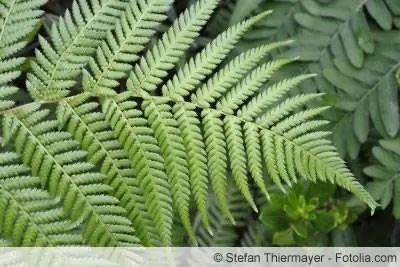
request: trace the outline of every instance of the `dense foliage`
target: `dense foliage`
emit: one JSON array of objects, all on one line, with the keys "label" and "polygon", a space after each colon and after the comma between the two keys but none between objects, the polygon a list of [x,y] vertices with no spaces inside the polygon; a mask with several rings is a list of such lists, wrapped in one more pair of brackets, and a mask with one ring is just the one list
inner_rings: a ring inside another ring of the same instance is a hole
[{"label": "dense foliage", "polygon": [[347,245],[351,239],[361,243],[352,227],[380,216],[393,216],[386,212],[370,217],[379,203],[386,211],[390,204],[395,220],[400,216],[398,166],[400,162],[398,85],[395,76],[400,60],[400,5],[395,0],[232,0],[228,1],[206,0],[85,0],[63,1],[29,0],[0,0],[0,106],[2,146],[0,150],[0,241],[2,245],[45,246],[85,244],[95,246],[186,246]]},{"label": "dense foliage", "polygon": [[[400,2],[395,0],[268,0],[252,1],[251,5],[246,1],[237,0],[227,2],[209,27],[210,33],[217,32],[235,22],[268,9],[274,10],[273,14],[257,23],[238,45],[238,52],[261,43],[291,39],[296,40],[293,44],[281,50],[271,58],[298,56],[300,60],[279,73],[278,80],[294,73],[300,74],[312,72],[318,74],[315,78],[307,80],[299,86],[299,92],[325,92],[322,103],[333,107],[322,116],[332,122],[328,128],[333,132],[332,140],[343,158],[349,162],[353,172],[359,180],[367,184],[367,188],[385,210],[370,218],[359,204],[350,199],[348,206],[357,207],[361,216],[346,232],[340,232],[338,239],[335,231],[333,235],[333,244],[366,245],[396,245],[398,240],[399,196],[399,184],[397,180],[399,158],[398,141],[399,130],[398,71],[400,64]],[[384,223],[387,230],[382,233],[381,227]]]}]

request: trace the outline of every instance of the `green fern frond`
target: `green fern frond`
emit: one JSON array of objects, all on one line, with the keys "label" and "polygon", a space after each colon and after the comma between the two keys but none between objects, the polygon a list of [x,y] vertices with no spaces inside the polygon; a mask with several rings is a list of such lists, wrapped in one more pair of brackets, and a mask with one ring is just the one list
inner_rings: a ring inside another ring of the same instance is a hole
[{"label": "green fern frond", "polygon": [[290,91],[297,86],[303,81],[311,77],[313,77],[316,75],[302,75],[290,79],[286,79],[270,86],[256,95],[251,101],[246,104],[237,112],[239,116],[249,119],[251,118],[255,118],[262,114],[264,111],[269,109],[281,99]]},{"label": "green fern frond", "polygon": [[64,128],[75,138],[88,153],[87,157],[89,162],[100,167],[100,172],[104,175],[106,183],[113,187],[112,195],[120,201],[120,205],[126,209],[127,213],[126,215],[131,221],[135,230],[135,234],[141,241],[144,245],[153,246],[158,244],[158,236],[153,222],[145,207],[145,196],[138,186],[137,178],[134,175],[128,155],[121,146],[106,122],[104,114],[98,110],[99,103],[87,101],[89,97],[84,97],[78,98],[76,97],[69,100],[65,100],[60,103],[57,111],[59,122],[61,126],[66,125]]},{"label": "green fern frond", "polygon": [[33,175],[39,177],[42,186],[46,187],[52,196],[57,196],[63,199],[63,208],[73,220],[85,220],[83,235],[87,243],[96,246],[114,246],[138,244],[138,240],[135,236],[130,221],[123,216],[126,211],[122,207],[118,207],[118,200],[108,195],[111,187],[103,183],[104,177],[100,174],[95,172],[94,166],[86,161],[86,153],[78,149],[80,144],[73,140],[68,133],[57,131],[58,122],[53,120],[46,120],[50,110],[40,109],[40,105],[32,105],[5,116],[3,123],[3,133],[6,143],[10,137],[15,135],[14,146],[17,153],[21,155],[23,163],[31,167]]},{"label": "green fern frond", "polygon": [[200,84],[203,79],[212,73],[212,72],[226,57],[231,51],[244,33],[255,23],[262,18],[271,13],[270,11],[267,11],[246,21],[237,24],[221,34],[209,44],[205,48],[186,64],[162,87],[163,95],[175,98],[181,98],[187,95]]},{"label": "green fern frond", "polygon": [[4,110],[12,107],[14,104],[12,97],[19,89],[10,83],[21,75],[20,67],[26,59],[19,57],[14,56],[25,47],[27,43],[26,37],[33,31],[40,20],[39,18],[44,12],[38,9],[47,1],[45,0],[37,0],[33,1],[29,0],[13,0],[9,1],[1,1],[0,4],[0,83],[0,110]]},{"label": "green fern frond", "polygon": [[195,94],[192,94],[192,101],[200,104],[206,106],[213,102],[225,93],[233,85],[239,82],[247,73],[249,71],[258,65],[261,60],[272,50],[282,46],[288,45],[292,41],[285,41],[261,46],[250,50],[236,57],[223,68],[215,74],[209,78],[205,84],[198,88]]},{"label": "green fern frond", "polygon": [[268,190],[265,183],[263,166],[262,159],[260,137],[259,129],[254,124],[250,123],[244,123],[243,128],[244,136],[244,140],[246,151],[248,167],[252,178],[261,191],[266,197],[267,199],[271,198],[269,196]]},{"label": "green fern frond", "polygon": [[187,156],[183,139],[177,123],[171,112],[171,108],[168,104],[169,99],[159,99],[157,102],[149,99],[143,101],[142,108],[147,119],[152,129],[161,149],[162,155],[165,161],[166,174],[169,179],[169,184],[171,185],[172,197],[174,205],[189,236],[194,244],[197,243],[196,238],[191,225],[189,214],[189,202],[191,195],[189,180],[189,174]]},{"label": "green fern frond", "polygon": [[205,147],[204,139],[202,134],[201,123],[195,111],[195,106],[188,104],[176,103],[173,108],[174,117],[178,123],[182,136],[187,156],[188,165],[191,190],[195,200],[200,217],[204,225],[212,236],[212,232],[209,224],[207,206],[208,208],[208,180],[207,157]]},{"label": "green fern frond", "polygon": [[[400,128],[397,107],[396,87],[392,80],[393,70],[398,67],[398,56],[399,46],[393,37],[397,35],[396,30],[392,29],[399,10],[398,5],[391,1],[366,0],[332,1],[325,3],[315,0],[294,1],[284,2],[274,0],[263,4],[257,12],[264,9],[274,9],[274,13],[266,19],[259,22],[244,37],[243,46],[254,46],[259,41],[270,41],[283,40],[289,37],[296,39],[295,43],[280,56],[289,57],[300,55],[300,63],[294,64],[295,71],[304,74],[309,73],[324,74],[300,84],[299,89],[303,92],[323,92],[328,93],[326,98],[336,109],[326,114],[327,118],[336,122],[332,128],[334,142],[343,156],[348,155],[352,158],[356,158],[362,145],[366,140],[370,131],[370,118],[381,135],[387,138],[395,136]],[[384,98],[393,104],[389,105],[381,105]],[[367,15],[376,21],[376,25],[368,20]],[[293,70],[285,72],[283,76],[293,74]],[[385,40],[391,40],[390,46]],[[283,11],[288,17],[284,16]],[[350,128],[354,130],[349,132]]]},{"label": "green fern frond", "polygon": [[[163,20],[170,1],[154,0],[121,1],[113,0],[76,0],[70,12],[53,25],[48,42],[40,36],[41,50],[37,50],[27,82],[28,89],[36,102],[1,112],[3,132],[2,138],[8,150],[17,152],[27,170],[53,198],[60,198],[57,208],[62,209],[73,222],[80,223],[80,231],[86,244],[97,246],[171,245],[173,241],[173,224],[181,223],[192,244],[209,245],[234,245],[240,238],[232,223],[243,228],[257,208],[252,180],[267,198],[271,185],[267,186],[268,178],[283,190],[299,180],[329,181],[347,189],[374,209],[377,204],[350,172],[327,137],[329,132],[318,129],[328,122],[317,118],[326,111],[326,107],[305,107],[321,96],[313,86],[310,90],[314,93],[293,94],[294,88],[303,87],[322,78],[303,74],[277,82],[275,73],[295,59],[284,57],[264,63],[266,56],[273,50],[294,44],[288,40],[250,49],[224,65],[223,59],[231,53],[237,41],[251,26],[268,12],[240,23],[223,33],[174,73],[174,68],[196,38],[218,4],[216,0],[199,0],[180,15],[158,40],[154,37],[157,27]],[[87,63],[87,69],[83,70],[83,93],[66,98]],[[202,225],[193,227],[190,214],[192,197],[198,209],[198,220]],[[332,21],[323,30],[320,25],[315,25],[322,35],[332,34]],[[329,9],[341,23],[335,21],[335,28],[346,24],[337,13]],[[118,93],[124,87],[116,88],[127,75],[126,92]],[[388,49],[382,56],[392,61],[395,53]],[[296,17],[305,28],[311,21]],[[340,53],[335,45],[326,53]],[[152,41],[155,45],[145,52],[145,46]],[[328,56],[323,65],[330,65]],[[320,74],[320,69],[311,67],[306,71],[315,69]],[[44,102],[49,109],[40,108]],[[302,6],[315,0],[306,0]],[[208,200],[210,193],[215,200]]]},{"label": "green fern frond", "polygon": [[134,172],[138,180],[139,187],[146,197],[145,202],[147,208],[155,223],[158,232],[164,245],[171,244],[172,205],[171,190],[167,175],[165,169],[164,159],[161,155],[161,148],[157,145],[157,141],[154,137],[152,129],[148,125],[147,120],[143,118],[143,114],[141,110],[137,108],[137,103],[129,98],[129,94],[121,95],[116,99],[106,99],[102,105],[103,111],[107,120],[119,141],[130,158]]},{"label": "green fern frond", "polygon": [[170,6],[169,1],[163,0],[148,0],[144,1],[131,1],[125,12],[117,24],[116,29],[108,34],[106,39],[97,50],[97,54],[96,59],[90,57],[89,64],[92,75],[84,71],[83,89],[88,92],[93,91],[104,94],[114,94],[112,89],[118,85],[118,80],[126,77],[126,76],[133,68],[132,64],[140,58],[136,55],[141,52],[156,32],[158,25],[167,18],[166,13]]},{"label": "green fern frond", "polygon": [[224,127],[226,138],[227,151],[229,156],[232,171],[232,175],[235,181],[237,186],[245,198],[253,209],[258,212],[257,208],[249,188],[248,183],[248,176],[246,167],[246,154],[243,139],[243,135],[241,125],[239,119],[231,116],[226,116],[224,120]]},{"label": "green fern frond", "polygon": [[234,218],[229,209],[227,198],[227,180],[226,175],[227,163],[226,142],[224,135],[223,122],[214,112],[207,112],[206,110],[202,112],[202,119],[208,162],[208,166],[211,183],[213,190],[215,193],[222,211],[229,220],[233,223],[235,223]]},{"label": "green fern frond", "polygon": [[257,68],[244,77],[244,79],[232,89],[225,94],[216,104],[217,108],[222,110],[227,113],[232,114],[234,110],[240,106],[250,97],[256,92],[258,91],[261,86],[267,82],[275,72],[283,66],[292,62],[293,62],[293,59],[280,59],[278,60],[269,62],[262,65]]},{"label": "green fern frond", "polygon": [[203,25],[205,25],[219,1],[211,0],[199,0],[183,13],[179,17],[169,29],[152,48],[134,67],[129,78],[128,87],[131,90],[137,90],[154,91],[157,87],[162,82],[162,78],[166,77],[168,73],[167,71],[173,68],[183,54],[185,50],[189,48],[193,41],[198,35]]},{"label": "green fern frond", "polygon": [[72,233],[80,224],[69,221],[62,208],[59,207],[60,199],[51,197],[47,191],[40,188],[40,179],[30,175],[30,169],[26,165],[22,164],[19,156],[12,152],[4,152],[0,154],[0,206],[2,211],[0,214],[0,228],[3,234],[8,240],[12,240],[12,245],[17,246],[43,246],[72,245],[79,245],[83,243],[83,238],[78,234]]},{"label": "green fern frond", "polygon": [[28,73],[26,85],[32,97],[36,100],[50,100],[62,98],[69,94],[69,89],[73,87],[76,83],[76,78],[80,75],[82,66],[87,63],[91,55],[93,55],[97,48],[106,37],[107,31],[114,28],[118,19],[127,7],[130,1],[113,0],[101,0],[90,3],[86,0],[73,1],[71,11],[67,10],[64,16],[60,18],[58,22],[52,25],[49,41],[42,37],[39,38],[41,49],[36,50],[36,55],[35,60],[31,62],[32,71]]}]

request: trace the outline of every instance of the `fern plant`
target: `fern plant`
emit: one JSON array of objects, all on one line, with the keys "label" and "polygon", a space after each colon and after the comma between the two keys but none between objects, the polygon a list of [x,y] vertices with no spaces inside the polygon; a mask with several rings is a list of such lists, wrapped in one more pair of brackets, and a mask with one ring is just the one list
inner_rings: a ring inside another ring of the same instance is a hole
[{"label": "fern plant", "polygon": [[291,41],[276,42],[255,47],[229,60],[228,56],[239,40],[252,26],[271,12],[265,12],[238,23],[224,31],[200,51],[175,70],[179,61],[197,38],[219,3],[215,0],[197,0],[175,20],[169,29],[153,42],[157,27],[164,21],[171,2],[166,0],[76,0],[69,11],[52,25],[48,36],[38,36],[39,45],[26,73],[26,88],[33,101],[12,107],[8,96],[17,90],[11,83],[21,72],[18,68],[23,60],[15,56],[25,44],[24,39],[33,29],[41,13],[40,7],[45,1],[29,0],[2,0],[2,32],[17,26],[26,29],[2,46],[2,105],[2,147],[0,157],[1,236],[16,246],[83,244],[94,246],[144,246],[172,245],[174,222],[180,222],[194,245],[198,244],[198,235],[192,224],[193,201],[205,234],[214,235],[218,230],[210,221],[208,197],[211,190],[227,222],[234,224],[243,219],[236,215],[248,209],[242,203],[232,208],[230,190],[236,190],[254,211],[258,211],[254,192],[259,190],[267,199],[270,179],[281,191],[302,179],[314,181],[329,181],[348,190],[375,210],[377,204],[354,177],[327,137],[331,133],[318,129],[329,122],[317,118],[327,107],[302,108],[309,102],[322,96],[318,93],[290,95],[291,90],[315,75],[306,74],[282,80],[264,87],[278,70],[297,59],[288,57],[263,63],[263,59],[275,49],[290,45]]},{"label": "fern plant", "polygon": [[397,93],[398,87],[394,81],[394,72],[399,68],[399,43],[397,39],[399,28],[399,15],[400,7],[398,1],[388,0],[384,1],[376,0],[341,0],[321,1],[317,0],[269,1],[261,1],[250,9],[242,8],[246,1],[234,1],[233,8],[225,9],[229,14],[232,22],[239,10],[248,10],[241,17],[257,14],[267,9],[275,9],[274,15],[259,21],[252,30],[247,33],[240,46],[241,50],[265,42],[279,41],[291,38],[296,40],[282,55],[286,57],[299,56],[300,60],[289,69],[283,72],[282,77],[291,76],[294,71],[300,73],[316,73],[320,75],[303,83],[299,86],[300,92],[326,92],[323,102],[335,108],[325,114],[326,118],[334,122],[331,127],[333,141],[342,156],[348,156],[352,159],[357,159],[362,145],[366,143],[369,136],[377,131],[383,138],[392,138],[397,135],[399,128],[399,106]]}]

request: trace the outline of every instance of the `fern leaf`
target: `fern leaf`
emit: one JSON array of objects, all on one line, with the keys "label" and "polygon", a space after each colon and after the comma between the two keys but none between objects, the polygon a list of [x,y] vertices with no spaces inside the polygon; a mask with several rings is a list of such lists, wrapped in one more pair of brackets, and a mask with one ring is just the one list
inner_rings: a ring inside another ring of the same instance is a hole
[{"label": "fern leaf", "polygon": [[23,48],[27,43],[24,39],[31,33],[40,20],[40,16],[44,13],[39,8],[46,3],[46,0],[35,0],[31,1],[25,0],[12,0],[10,1],[2,1],[0,15],[1,15],[0,42],[0,56],[1,60],[9,58]]},{"label": "fern leaf", "polygon": [[[104,177],[94,171],[93,165],[85,161],[86,153],[78,149],[80,144],[72,140],[69,134],[57,131],[57,121],[46,120],[50,110],[42,109],[37,105],[24,109],[18,109],[15,114],[5,116],[5,125],[9,124],[13,125],[11,128],[16,137],[14,141],[15,150],[20,154],[24,164],[31,166],[33,176],[40,177],[41,185],[47,188],[51,195],[63,198],[63,207],[72,220],[83,219],[85,223],[83,235],[87,243],[93,245],[116,246],[137,244],[138,240],[133,234],[133,229],[129,220],[124,217],[125,210],[118,206],[118,200],[108,195],[110,187],[102,183]],[[8,127],[4,127],[5,132],[10,131]],[[6,136],[11,134],[6,132]]]},{"label": "fern leaf", "polygon": [[[399,130],[396,88],[393,82],[393,71],[398,65],[398,56],[399,46],[393,37],[398,34],[392,27],[397,8],[392,1],[358,0],[344,1],[331,1],[325,4],[315,0],[285,2],[275,1],[266,4],[263,8],[274,9],[274,13],[265,20],[260,21],[245,37],[244,45],[256,46],[258,41],[275,41],[293,37],[297,41],[280,56],[289,57],[300,55],[300,63],[293,65],[294,69],[302,74],[309,73],[323,74],[301,84],[298,88],[303,92],[325,92],[332,96],[329,104],[336,107],[336,110],[326,114],[327,118],[336,122],[332,128],[334,142],[343,156],[348,155],[352,158],[356,158],[360,150],[361,144],[366,141],[371,128],[370,119],[378,130],[385,138],[394,137]],[[377,28],[366,16],[373,18],[381,29],[371,30]],[[393,104],[387,105],[381,105],[384,98]],[[292,75],[293,71],[289,70],[288,75]],[[391,40],[390,45],[386,40]]]},{"label": "fern leaf", "polygon": [[176,97],[181,98],[188,95],[192,90],[196,88],[207,75],[211,74],[214,69],[221,63],[239,40],[242,35],[255,23],[260,19],[272,12],[267,11],[246,21],[239,23],[233,27],[222,33],[193,58],[187,63],[164,85],[162,89],[165,96]]},{"label": "fern leaf", "polygon": [[81,72],[82,66],[88,62],[90,56],[95,52],[97,47],[106,36],[107,32],[115,27],[117,20],[128,5],[130,1],[112,0],[102,0],[95,3],[91,6],[86,0],[74,0],[71,11],[67,10],[64,17],[60,18],[58,22],[52,25],[50,36],[50,42],[42,37],[39,38],[41,49],[36,51],[36,56],[31,65],[32,71],[28,73],[26,85],[32,97],[36,100],[49,100],[62,98],[69,94],[69,89],[75,85],[76,79]]},{"label": "fern leaf", "polygon": [[197,244],[196,238],[191,225],[189,214],[189,202],[191,194],[190,189],[188,163],[183,139],[180,133],[177,122],[174,118],[171,112],[171,107],[167,104],[168,99],[164,100],[162,99],[156,102],[152,100],[144,100],[142,107],[157,140],[162,152],[162,155],[165,161],[166,172],[171,186],[173,202],[176,207],[177,211],[186,230],[193,243]]},{"label": "fern leaf", "polygon": [[[333,183],[337,184],[352,192],[371,207],[375,207],[376,203],[366,191],[360,190],[362,187],[346,167],[344,161],[340,158],[328,139],[324,139],[330,132],[320,132],[316,131],[308,133],[304,133],[304,128],[300,130],[295,127],[301,127],[301,124],[320,114],[325,108],[316,108],[300,112],[288,117],[279,119],[279,122],[272,117],[268,118],[260,118],[261,125],[270,127],[270,132],[264,129],[262,135],[265,152],[264,154],[267,158],[268,170],[275,182],[279,185],[279,175],[290,184],[290,178],[295,176],[294,169],[302,176],[316,181],[318,179],[324,181],[328,179]],[[314,125],[322,125],[325,123],[317,120]],[[296,98],[287,100],[297,102]],[[298,108],[294,104],[292,111]],[[290,169],[291,175],[286,171]],[[296,131],[299,135],[293,133]],[[309,125],[303,127],[307,128]]]},{"label": "fern leaf", "polygon": [[133,169],[138,180],[139,186],[143,193],[147,196],[145,202],[147,208],[155,223],[158,232],[164,245],[171,244],[172,206],[171,191],[167,176],[164,169],[165,164],[153,132],[149,127],[146,119],[144,119],[141,110],[137,108],[137,103],[128,99],[126,94],[120,96],[118,100],[108,99],[102,104],[103,110],[107,120],[124,149],[129,155]]},{"label": "fern leaf", "polygon": [[147,0],[145,1],[131,1],[124,14],[118,22],[114,31],[109,33],[106,39],[97,50],[97,55],[96,59],[90,57],[89,66],[92,74],[85,72],[84,74],[83,89],[88,92],[93,91],[104,94],[115,94],[112,89],[118,85],[118,80],[125,78],[132,68],[133,63],[138,60],[137,54],[142,51],[155,33],[157,28],[163,20],[167,19],[166,12],[169,8],[169,1],[163,0]]},{"label": "fern leaf", "polygon": [[264,181],[264,172],[262,164],[261,145],[260,140],[259,129],[250,123],[244,123],[243,127],[244,133],[244,140],[246,151],[248,165],[251,176],[254,180],[256,184],[268,200],[270,197],[267,188]]},{"label": "fern leaf", "polygon": [[246,156],[244,144],[242,131],[239,119],[231,116],[227,116],[224,120],[224,128],[226,135],[227,150],[230,162],[230,167],[232,171],[232,175],[235,180],[237,186],[252,208],[258,213],[258,210],[255,203],[251,193],[249,187],[247,179],[246,160]]},{"label": "fern leaf", "polygon": [[218,3],[216,0],[201,0],[196,2],[177,19],[172,26],[160,39],[154,46],[134,67],[129,78],[127,85],[130,90],[149,91],[154,91],[161,82],[163,78],[167,76],[167,71],[173,68],[188,47],[189,48],[193,41],[198,35],[198,33],[202,27],[208,20]]},{"label": "fern leaf", "polygon": [[240,83],[225,94],[217,103],[217,108],[231,114],[249,97],[253,95],[272,75],[275,71],[279,69],[283,66],[293,61],[292,59],[282,59],[266,63],[260,66],[246,76],[244,78]]},{"label": "fern leaf", "polygon": [[181,132],[187,156],[191,190],[195,200],[200,217],[205,227],[212,236],[212,232],[209,223],[207,210],[208,204],[208,179],[207,158],[204,140],[201,128],[200,129],[201,123],[194,110],[194,106],[188,104],[176,103],[173,108],[174,117],[177,121]]},{"label": "fern leaf", "polygon": [[202,116],[202,120],[208,161],[208,165],[212,187],[220,204],[221,210],[232,223],[235,223],[234,219],[229,209],[226,192],[227,186],[226,171],[227,167],[226,144],[223,132],[224,132],[223,123],[218,116],[216,116],[215,112],[209,112],[203,111]]},{"label": "fern leaf", "polygon": [[237,113],[240,116],[247,119],[255,118],[266,110],[270,109],[272,105],[276,103],[291,90],[297,86],[303,81],[311,77],[313,77],[316,75],[303,75],[288,79],[287,79],[272,85],[258,94],[249,102],[240,109]]},{"label": "fern leaf", "polygon": [[[328,109],[327,107],[323,107],[314,109],[310,109],[305,111],[300,112],[290,117],[286,117],[297,109],[302,107],[308,102],[322,95],[320,94],[305,94],[303,95],[296,95],[295,97],[289,98],[284,101],[280,104],[273,108],[256,119],[256,122],[266,127],[272,127],[276,129],[283,126],[285,130],[288,130],[299,123],[299,118],[303,121],[316,115]],[[278,123],[281,119],[286,118],[283,122]],[[284,131],[283,129],[278,132],[283,133]],[[289,124],[288,122],[292,122]]]},{"label": "fern leaf", "polygon": [[[75,0],[72,9],[51,28],[49,41],[39,36],[41,48],[37,50],[27,82],[28,90],[36,102],[2,112],[3,143],[19,155],[24,167],[21,171],[30,173],[53,198],[62,200],[56,208],[63,211],[80,227],[85,243],[98,246],[144,245],[171,245],[176,239],[171,235],[179,228],[172,225],[181,223],[193,243],[234,245],[241,239],[235,228],[227,223],[245,226],[253,212],[248,205],[257,211],[248,175],[268,198],[267,177],[283,190],[299,180],[328,181],[346,188],[374,210],[377,204],[350,172],[328,139],[329,132],[317,129],[328,122],[314,118],[321,115],[332,116],[325,107],[311,107],[322,94],[315,93],[324,85],[329,85],[327,90],[348,98],[341,104],[350,110],[361,99],[371,106],[370,114],[379,131],[383,128],[393,135],[398,132],[399,122],[388,112],[396,107],[397,100],[390,73],[377,88],[391,87],[392,91],[379,90],[377,103],[362,86],[355,86],[354,71],[344,72],[333,59],[340,56],[351,66],[372,65],[369,71],[375,75],[361,74],[367,84],[379,74],[381,59],[390,66],[396,65],[398,53],[393,44],[388,49],[376,50],[388,46],[380,35],[375,36],[378,46],[356,41],[356,28],[364,24],[361,9],[369,0],[353,0],[337,7],[332,0],[324,12],[316,0],[290,1],[302,9],[292,16],[299,31],[300,43],[279,42],[254,48],[234,58],[227,64],[222,63],[244,32],[265,14],[240,23],[224,33],[175,73],[173,69],[199,33],[218,4],[216,0],[199,0],[183,13],[159,39],[154,38],[156,28],[164,18],[170,1],[154,0],[123,1],[119,0]],[[306,67],[300,71],[321,73],[323,69],[335,67],[341,71],[324,72],[325,78],[304,74],[275,83],[275,72],[295,60],[286,58],[300,47],[307,52],[301,59]],[[289,45],[293,45],[283,58],[265,63],[264,59],[273,50]],[[83,94],[66,97],[87,63],[89,68],[83,71]],[[193,228],[190,219],[190,203],[192,196],[200,212]],[[127,92],[118,94],[113,90],[128,73]],[[288,97],[294,87],[301,87],[306,93]],[[8,83],[16,75],[5,73],[0,82]],[[58,102],[57,113],[40,107],[43,102],[51,108]],[[216,201],[208,199],[208,177]],[[143,52],[151,38],[155,46]],[[380,12],[370,6],[369,11],[372,17]],[[360,124],[364,130],[367,126],[364,116]],[[9,218],[17,216],[13,205]],[[195,229],[201,220],[201,234]],[[327,17],[327,24],[321,25],[322,17]],[[361,34],[367,41],[371,32]],[[20,62],[9,62],[13,69]],[[366,113],[365,108],[358,111],[358,115]],[[379,110],[386,117],[379,119]],[[19,239],[26,234],[18,232]]]},{"label": "fern leaf", "polygon": [[83,238],[79,234],[75,234],[71,231],[76,229],[79,223],[74,223],[68,220],[67,216],[59,205],[59,200],[50,196],[47,191],[40,188],[40,179],[30,175],[30,168],[22,164],[20,158],[17,154],[10,152],[2,152],[0,156],[0,205],[2,212],[0,215],[0,227],[2,235],[11,240],[14,246],[43,246],[72,245],[79,245],[83,243]]},{"label": "fern leaf", "polygon": [[120,206],[127,208],[127,216],[131,221],[135,230],[135,233],[144,245],[153,246],[157,244],[158,238],[155,228],[150,216],[145,208],[145,197],[138,186],[138,182],[133,173],[130,161],[127,154],[122,148],[119,143],[114,137],[112,130],[108,126],[104,114],[98,111],[99,103],[87,101],[87,97],[83,98],[77,98],[61,102],[58,108],[59,121],[71,134],[82,146],[88,153],[88,161],[91,163],[100,167],[100,172],[106,177],[105,182],[113,187],[113,196],[120,200]]},{"label": "fern leaf", "polygon": [[9,83],[19,77],[21,73],[20,68],[24,61],[24,58],[14,57],[16,53],[20,51],[26,46],[27,42],[26,37],[33,31],[40,20],[39,18],[44,12],[38,9],[47,1],[43,0],[37,0],[33,1],[21,0],[14,0],[10,1],[2,1],[0,4],[0,83],[0,110],[4,110],[10,108],[14,105],[14,100],[10,99],[19,89],[15,86]]},{"label": "fern leaf", "polygon": [[203,85],[197,90],[195,94],[192,94],[192,101],[196,102],[204,106],[207,106],[223,95],[231,86],[239,82],[245,75],[249,71],[255,67],[270,51],[279,47],[287,45],[291,43],[291,41],[287,41],[285,42],[275,43],[258,47],[250,50],[236,57],[223,68],[215,74]]}]

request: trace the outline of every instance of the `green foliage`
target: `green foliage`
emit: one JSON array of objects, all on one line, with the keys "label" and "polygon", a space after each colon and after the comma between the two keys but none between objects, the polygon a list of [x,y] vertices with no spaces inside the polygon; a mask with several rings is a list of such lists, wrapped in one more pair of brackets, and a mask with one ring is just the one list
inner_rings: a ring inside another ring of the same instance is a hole
[{"label": "green foliage", "polygon": [[66,96],[69,92],[68,89],[72,88],[76,83],[76,79],[81,73],[81,69],[95,52],[102,41],[107,35],[107,31],[114,28],[121,15],[128,8],[130,1],[112,0],[105,0],[93,1],[91,7],[86,0],[74,1],[71,11],[66,11],[65,15],[52,25],[49,41],[41,36],[39,38],[41,49],[36,51],[36,55],[35,59],[31,64],[32,72],[28,73],[28,77],[26,85],[33,99],[38,100],[51,100]]},{"label": "green foliage", "polygon": [[298,184],[290,190],[286,196],[276,193],[271,194],[271,201],[266,204],[261,215],[263,222],[267,229],[273,233],[272,240],[273,244],[284,246],[302,245],[307,246],[314,246],[319,244],[326,236],[326,234],[336,229],[345,230],[357,217],[356,213],[347,207],[345,201],[333,198],[336,188],[333,184],[327,183],[321,183],[319,184]]},{"label": "green foliage", "polygon": [[[263,1],[256,7],[251,10],[244,7],[245,3],[238,0],[233,10],[248,10],[247,14],[242,14],[241,18],[270,9],[274,10],[273,14],[257,23],[253,29],[248,32],[239,46],[239,51],[262,43],[290,39],[297,40],[279,56],[299,56],[300,60],[292,68],[288,68],[280,74],[284,77],[291,76],[293,72],[304,73],[314,73],[321,74],[299,85],[300,92],[325,92],[324,103],[335,108],[323,114],[328,119],[334,122],[330,128],[333,133],[333,141],[342,156],[349,156],[354,160],[359,154],[361,146],[367,141],[370,133],[376,131],[385,138],[395,137],[399,130],[398,87],[394,81],[394,72],[398,69],[400,62],[400,45],[398,37],[399,31],[399,5],[397,1],[361,0],[335,0],[329,1],[307,0]],[[230,17],[234,19],[235,11]]]},{"label": "green foliage", "polygon": [[40,6],[44,4],[47,0],[11,0],[0,1],[0,23],[1,27],[0,34],[0,110],[4,110],[13,106],[15,101],[12,97],[19,89],[11,83],[22,74],[20,69],[23,64],[25,59],[21,57],[14,56],[19,52],[29,43],[29,35],[34,31],[35,27],[40,21],[39,17],[43,14],[43,11],[39,10]]},{"label": "green foliage", "polygon": [[[296,56],[264,61],[271,51],[284,48],[293,42],[284,41],[258,46],[239,55],[231,54],[241,37],[255,24],[271,13],[266,11],[226,29],[199,52],[186,60],[181,61],[219,4],[217,0],[198,0],[179,15],[169,28],[156,39],[156,29],[165,19],[171,1],[163,0],[75,0],[70,10],[52,24],[49,36],[38,36],[39,46],[27,72],[26,89],[34,101],[11,109],[8,104],[1,113],[2,139],[0,187],[2,191],[1,214],[8,215],[0,221],[0,234],[16,245],[50,245],[83,244],[95,246],[169,246],[179,239],[172,235],[182,226],[192,245],[221,245],[237,241],[241,244],[262,244],[264,240],[255,238],[254,232],[262,226],[251,222],[242,237],[238,236],[237,226],[245,227],[250,218],[260,205],[258,190],[268,199],[272,181],[281,192],[301,180],[320,182],[328,181],[348,190],[374,210],[377,204],[349,170],[327,137],[330,133],[320,128],[329,122],[316,118],[328,108],[305,106],[323,95],[318,93],[296,93],[295,88],[315,77],[312,73],[276,80],[276,74],[285,66],[296,61]],[[39,12],[31,12],[29,25],[36,25]],[[46,205],[32,208],[32,202],[43,200]],[[195,209],[196,226],[192,223]],[[32,215],[43,210],[43,215]],[[7,60],[17,60],[9,55]],[[3,31],[8,24],[1,24]]]},{"label": "green foliage", "polygon": [[388,208],[389,204],[393,203],[393,214],[396,219],[400,218],[400,165],[400,137],[395,139],[389,140],[382,140],[379,142],[379,146],[373,147],[372,152],[375,160],[374,164],[365,168],[363,173],[373,178],[373,181],[367,184],[368,190],[374,198],[375,200],[379,201],[382,209]]}]

